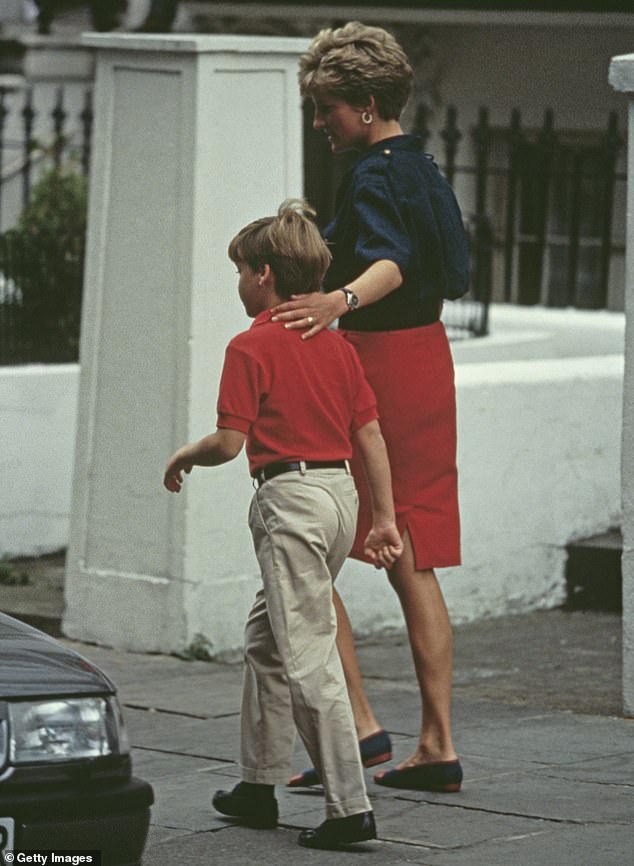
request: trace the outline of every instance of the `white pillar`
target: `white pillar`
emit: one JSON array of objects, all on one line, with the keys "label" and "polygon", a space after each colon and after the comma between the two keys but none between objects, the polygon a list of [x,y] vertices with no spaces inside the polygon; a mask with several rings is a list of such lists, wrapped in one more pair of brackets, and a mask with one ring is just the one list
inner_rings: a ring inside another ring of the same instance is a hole
[{"label": "white pillar", "polygon": [[623,703],[625,716],[634,716],[634,54],[612,58],[608,80],[615,89],[629,94],[629,128],[627,217],[626,290],[626,329],[623,430],[622,449],[623,548],[622,565],[623,595]]},{"label": "white pillar", "polygon": [[305,40],[265,37],[90,35],[83,41],[97,50],[94,142],[81,355],[79,415],[66,589],[65,633],[71,637],[139,651],[181,651],[202,635],[216,653],[240,647],[243,623],[257,583],[257,568],[245,519],[252,489],[244,457],[222,468],[195,471],[178,497],[162,488],[163,465],[175,447],[214,429],[218,380],[228,339],[250,325],[237,295],[237,275],[225,252],[230,239],[247,221],[274,212],[284,197],[302,195],[302,124],[296,65]]}]

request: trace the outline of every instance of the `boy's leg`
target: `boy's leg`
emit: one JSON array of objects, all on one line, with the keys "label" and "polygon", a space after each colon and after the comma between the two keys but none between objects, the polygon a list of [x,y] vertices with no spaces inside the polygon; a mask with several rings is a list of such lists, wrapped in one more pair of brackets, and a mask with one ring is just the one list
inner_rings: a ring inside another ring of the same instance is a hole
[{"label": "boy's leg", "polygon": [[245,629],[245,668],[243,686],[241,720],[241,774],[244,781],[260,784],[284,784],[290,764],[295,738],[295,725],[293,720],[290,695],[283,664],[271,628],[264,593],[259,591],[248,617]]},{"label": "boy's leg", "polygon": [[[256,493],[251,507],[250,524],[261,569],[270,624],[286,673],[296,726],[325,786],[327,818],[340,818],[371,810],[366,791],[355,728],[336,642],[336,621],[332,600],[332,583],[351,546],[356,520],[356,493],[351,477],[340,473],[310,473],[304,476],[285,475],[268,482]],[[262,733],[273,732],[273,726],[262,726]],[[265,713],[271,709],[260,704],[260,712]]]},{"label": "boy's leg", "polygon": [[248,826],[262,829],[276,827],[278,818],[278,807],[274,795],[274,783],[282,781],[289,768],[295,733],[290,704],[290,697],[278,651],[271,630],[263,594],[261,590],[257,595],[245,628],[245,669],[243,685],[241,724],[241,757],[242,781],[229,791],[217,790],[212,799],[213,807],[222,814],[239,818]]}]

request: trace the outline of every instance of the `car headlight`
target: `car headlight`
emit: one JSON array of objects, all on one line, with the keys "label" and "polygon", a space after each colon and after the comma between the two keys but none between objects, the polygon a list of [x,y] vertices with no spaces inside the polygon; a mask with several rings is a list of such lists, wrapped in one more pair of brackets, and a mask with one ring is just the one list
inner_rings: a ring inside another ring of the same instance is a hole
[{"label": "car headlight", "polygon": [[13,765],[46,761],[64,761],[126,753],[130,749],[118,702],[115,697],[92,697],[88,698],[63,698],[48,700],[13,702],[8,704],[9,718],[9,759]]}]

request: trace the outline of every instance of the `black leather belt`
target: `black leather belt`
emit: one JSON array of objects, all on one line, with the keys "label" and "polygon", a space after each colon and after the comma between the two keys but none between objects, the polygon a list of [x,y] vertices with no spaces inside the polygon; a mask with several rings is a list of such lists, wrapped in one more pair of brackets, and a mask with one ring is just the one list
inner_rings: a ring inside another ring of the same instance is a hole
[{"label": "black leather belt", "polygon": [[293,471],[298,471],[302,472],[307,470],[316,469],[337,468],[348,469],[348,460],[339,460],[337,461],[301,461],[279,462],[271,463],[259,469],[258,468],[252,477],[259,482],[259,487],[268,480],[281,474]]}]

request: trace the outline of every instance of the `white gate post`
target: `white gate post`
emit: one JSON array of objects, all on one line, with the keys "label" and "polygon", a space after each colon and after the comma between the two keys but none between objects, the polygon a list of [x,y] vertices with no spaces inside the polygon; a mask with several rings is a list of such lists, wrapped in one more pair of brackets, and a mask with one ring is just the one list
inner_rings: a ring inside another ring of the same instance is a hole
[{"label": "white gate post", "polygon": [[615,89],[629,94],[627,221],[626,286],[626,324],[622,454],[623,547],[622,566],[623,596],[623,700],[624,716],[634,716],[634,54],[612,58],[608,80]]},{"label": "white gate post", "polygon": [[181,652],[201,635],[219,653],[238,648],[258,574],[245,518],[252,489],[244,457],[220,469],[195,471],[178,497],[161,487],[165,461],[175,447],[214,429],[217,386],[227,340],[250,325],[237,295],[237,276],[225,253],[230,239],[247,221],[274,212],[284,197],[302,195],[302,121],[296,62],[306,43],[301,39],[224,36],[88,35],[83,42],[97,50],[94,141],[81,353],[81,379],[70,541],[67,563],[65,633],[71,637],[139,651]]}]

